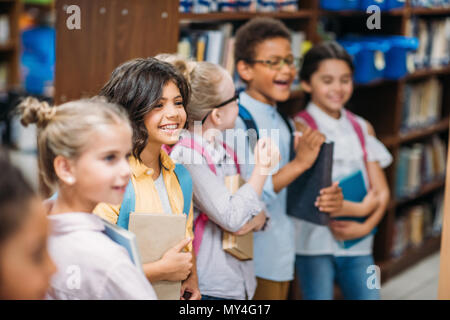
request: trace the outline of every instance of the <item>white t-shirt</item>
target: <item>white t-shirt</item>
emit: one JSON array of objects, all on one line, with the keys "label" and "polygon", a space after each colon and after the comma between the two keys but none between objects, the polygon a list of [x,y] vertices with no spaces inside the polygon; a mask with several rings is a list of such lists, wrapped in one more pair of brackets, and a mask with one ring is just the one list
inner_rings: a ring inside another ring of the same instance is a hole
[{"label": "white t-shirt", "polygon": [[[360,141],[351,123],[345,114],[345,110],[342,110],[340,119],[332,118],[313,103],[310,103],[306,109],[316,122],[319,131],[325,135],[328,141],[334,142],[334,148],[332,174],[332,181],[338,181],[360,170],[362,171],[367,185],[367,174],[363,157],[363,152]],[[302,220],[292,218],[296,231],[296,253],[300,255],[326,255],[345,256],[368,255],[372,253],[373,240],[374,236],[370,235],[347,249],[340,246],[338,241],[333,236],[330,230],[327,226],[321,226]],[[376,138],[368,134],[366,122],[362,118],[357,116],[357,121],[361,125],[366,143],[366,147],[369,162],[378,162],[383,169],[392,163],[392,156],[383,144]]]},{"label": "white t-shirt", "polygon": [[154,179],[155,186],[158,192],[161,203],[165,214],[173,214],[172,209],[170,205],[168,194],[165,183],[164,183],[162,171],[161,172],[157,179],[155,181]]},{"label": "white t-shirt", "polygon": [[52,231],[48,241],[48,246],[50,255],[57,267],[58,271],[51,279],[50,288],[45,299],[70,300],[123,300],[127,299],[146,300],[153,300],[158,299],[150,283],[145,276],[132,262],[125,248],[115,243],[103,233],[104,225],[100,217],[87,213],[65,213],[48,216]]}]

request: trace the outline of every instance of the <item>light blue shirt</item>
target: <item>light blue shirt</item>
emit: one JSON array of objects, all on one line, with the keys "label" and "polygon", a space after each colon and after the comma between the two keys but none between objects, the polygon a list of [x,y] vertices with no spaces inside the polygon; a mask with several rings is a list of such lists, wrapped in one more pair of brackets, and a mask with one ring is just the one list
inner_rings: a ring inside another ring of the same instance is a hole
[{"label": "light blue shirt", "polygon": [[[255,273],[257,277],[279,282],[292,280],[294,275],[295,247],[294,225],[286,213],[287,201],[287,192],[286,187],[277,194],[273,189],[272,177],[269,175],[264,186],[262,198],[266,205],[266,209],[271,216],[270,225],[264,232],[254,232],[254,257]],[[282,117],[278,113],[276,108],[256,100],[244,92],[240,96],[240,102],[251,114],[258,128],[260,138],[269,137],[279,146],[281,158],[279,165],[273,172],[284,166],[289,162],[290,148],[290,131]],[[254,167],[254,159],[253,150],[249,151],[248,139],[241,139],[239,133],[247,129],[242,119],[238,118],[235,125],[235,133],[238,137],[238,142],[234,141],[239,161],[247,160],[248,165],[244,166],[246,170],[243,174],[247,180],[250,176]],[[226,141],[231,142],[227,136]],[[244,140],[247,143],[239,143]]]}]

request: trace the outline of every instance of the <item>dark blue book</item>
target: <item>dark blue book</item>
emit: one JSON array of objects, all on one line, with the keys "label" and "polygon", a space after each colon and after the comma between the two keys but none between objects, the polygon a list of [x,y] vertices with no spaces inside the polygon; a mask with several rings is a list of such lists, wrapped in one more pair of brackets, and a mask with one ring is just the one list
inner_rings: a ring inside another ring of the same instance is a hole
[{"label": "dark blue book", "polygon": [[321,149],[314,165],[295,180],[288,186],[287,194],[287,214],[298,219],[304,220],[319,225],[328,225],[329,219],[329,214],[321,211],[315,206],[315,202],[320,193],[321,189],[331,186],[332,182],[333,149],[334,145],[331,141],[331,143],[324,143],[321,147]]},{"label": "dark blue book", "polygon": [[[364,198],[367,194],[367,191],[362,172],[360,170],[342,180],[338,183],[342,190],[344,200],[355,202],[362,202]],[[359,242],[371,234],[375,234],[377,229],[378,228],[374,228],[369,235],[359,238],[350,240],[340,241],[340,246],[346,249],[351,247]],[[352,221],[356,221],[362,223],[366,220],[366,217],[338,217],[333,219],[337,220]]]}]

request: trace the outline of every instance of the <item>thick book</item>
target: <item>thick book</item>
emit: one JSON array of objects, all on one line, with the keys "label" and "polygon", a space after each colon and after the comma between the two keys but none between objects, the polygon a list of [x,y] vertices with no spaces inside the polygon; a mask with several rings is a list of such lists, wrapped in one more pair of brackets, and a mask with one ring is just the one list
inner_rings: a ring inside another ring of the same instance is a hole
[{"label": "thick book", "polygon": [[332,175],[333,153],[334,144],[332,142],[328,143],[324,143],[321,147],[321,149],[314,165],[295,180],[288,186],[287,205],[287,213],[292,217],[320,225],[327,225],[329,221],[329,214],[321,211],[315,206],[316,198],[320,195],[320,190],[331,186],[332,182]]},{"label": "thick book", "polygon": [[[362,171],[358,171],[343,179],[339,182],[339,186],[341,187],[343,195],[344,200],[355,202],[362,202],[367,193],[367,188],[366,188]],[[343,248],[347,249],[351,247],[359,242],[371,234],[375,234],[377,229],[378,228],[374,228],[369,235],[360,238],[342,241],[339,241],[339,245]],[[342,217],[332,218],[338,220],[345,220],[356,221],[362,224],[366,219],[366,217]]]},{"label": "thick book", "polygon": [[139,270],[143,272],[142,265],[136,238],[135,234],[119,226],[112,224],[105,220],[103,220],[105,228],[104,233],[113,241],[126,249],[132,261],[136,266]]},{"label": "thick book", "polygon": [[[129,231],[135,233],[140,254],[143,263],[154,262],[161,259],[165,253],[176,245],[185,238],[186,215],[182,214],[161,214],[139,213],[130,213]],[[159,300],[180,300],[181,281],[159,281],[151,283]]]},{"label": "thick book", "polygon": [[[238,236],[224,230],[222,240],[222,247],[227,253],[232,255],[236,258],[242,261],[249,260],[253,260],[253,232]],[[240,175],[234,175],[230,176],[225,176],[225,184],[227,188],[230,192],[234,194],[245,182]]]}]

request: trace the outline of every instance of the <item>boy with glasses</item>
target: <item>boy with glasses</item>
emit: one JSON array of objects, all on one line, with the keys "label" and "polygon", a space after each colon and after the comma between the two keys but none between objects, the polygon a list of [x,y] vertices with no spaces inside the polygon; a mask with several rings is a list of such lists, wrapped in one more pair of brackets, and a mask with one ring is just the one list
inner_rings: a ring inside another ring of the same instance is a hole
[{"label": "boy with glasses", "polygon": [[[236,66],[240,77],[246,84],[246,90],[239,95],[240,115],[247,114],[244,119],[237,118],[235,129],[255,129],[260,138],[266,133],[277,129],[281,160],[278,168],[268,178],[264,187],[263,199],[271,219],[271,226],[263,233],[254,233],[254,255],[255,271],[258,283],[254,299],[273,299],[280,300],[287,299],[289,283],[294,278],[295,246],[295,236],[292,222],[286,213],[287,197],[286,187],[314,164],[325,138],[321,133],[303,127],[301,137],[295,139],[295,157],[290,161],[290,155],[293,136],[287,123],[277,111],[276,103],[289,99],[291,85],[299,68],[299,61],[295,58],[291,49],[291,39],[289,30],[282,22],[269,18],[254,18],[244,25],[236,32],[235,53]],[[322,190],[321,199],[331,201],[338,210],[342,205],[341,191],[337,184]],[[235,145],[239,156],[245,154],[247,163],[255,163],[246,157],[253,158],[248,143]],[[252,170],[252,166],[246,166],[248,175]]]}]

